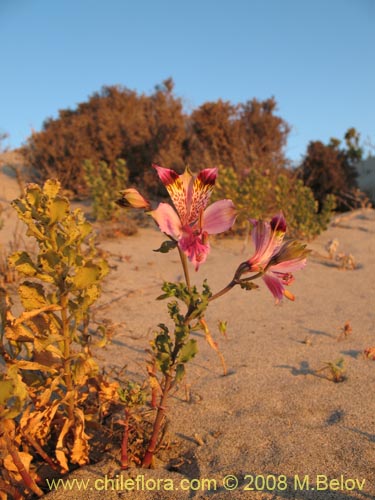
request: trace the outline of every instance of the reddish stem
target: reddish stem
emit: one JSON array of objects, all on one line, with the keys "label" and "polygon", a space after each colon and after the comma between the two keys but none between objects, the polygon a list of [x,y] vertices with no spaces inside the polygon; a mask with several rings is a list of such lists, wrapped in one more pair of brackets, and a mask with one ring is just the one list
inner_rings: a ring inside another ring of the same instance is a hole
[{"label": "reddish stem", "polygon": [[24,434],[23,433],[24,436],[29,442],[41,457],[52,469],[56,471],[60,471],[60,469],[47,454],[41,446],[36,439],[31,436]]},{"label": "reddish stem", "polygon": [[153,387],[151,393],[151,406],[152,408],[156,408],[157,404],[157,398],[158,392],[156,387]]},{"label": "reddish stem", "polygon": [[24,498],[22,494],[14,487],[0,478],[0,492],[8,493],[15,500],[23,500]]},{"label": "reddish stem", "polygon": [[161,427],[166,410],[166,403],[170,390],[172,386],[172,377],[169,373],[165,377],[165,382],[156,417],[154,422],[152,435],[150,440],[149,445],[142,462],[142,467],[147,468],[151,466],[156,448]]},{"label": "reddish stem", "polygon": [[130,415],[129,411],[125,408],[125,413],[124,430],[121,449],[121,469],[124,470],[128,468],[129,466],[128,450],[129,432],[129,419]]},{"label": "reddish stem", "polygon": [[5,439],[8,451],[11,456],[14,463],[18,470],[19,474],[20,474],[25,485],[28,489],[40,497],[43,496],[43,492],[34,481],[29,473],[26,469],[22,461],[16,448],[9,437],[5,431],[3,435]]}]

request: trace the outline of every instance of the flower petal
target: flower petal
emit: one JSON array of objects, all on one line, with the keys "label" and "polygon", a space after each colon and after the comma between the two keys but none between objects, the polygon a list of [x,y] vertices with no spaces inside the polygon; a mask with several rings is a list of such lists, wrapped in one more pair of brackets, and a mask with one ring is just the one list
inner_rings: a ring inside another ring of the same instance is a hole
[{"label": "flower petal", "polygon": [[269,274],[265,274],[262,278],[269,289],[275,298],[277,303],[283,298],[285,290],[281,280],[279,278],[272,276]]},{"label": "flower petal", "polygon": [[293,259],[286,261],[281,262],[275,265],[271,265],[268,269],[273,272],[288,273],[292,273],[305,267],[307,261],[306,257],[301,259]]},{"label": "flower petal", "polygon": [[285,218],[282,212],[280,210],[280,213],[274,216],[270,222],[271,228],[274,231],[279,231],[285,233],[286,231],[287,226]]},{"label": "flower petal", "polygon": [[156,170],[159,177],[162,182],[166,187],[176,181],[179,177],[179,175],[173,170],[159,166],[155,164],[152,165],[155,170]]},{"label": "flower petal", "polygon": [[188,225],[184,231],[183,236],[180,238],[178,243],[180,248],[187,256],[194,266],[196,271],[198,270],[200,264],[204,263],[210,250],[210,246],[208,240],[205,233],[197,233],[192,230]]},{"label": "flower petal", "polygon": [[191,203],[189,213],[189,218],[188,222],[191,223],[195,222],[198,218],[202,210],[206,208],[209,199],[215,184],[216,179],[218,174],[218,168],[210,168],[208,169],[203,169],[194,180],[191,197]]},{"label": "flower petal", "polygon": [[311,250],[306,249],[306,245],[296,240],[290,240],[283,243],[281,247],[278,250],[273,256],[270,262],[270,265],[275,265],[287,261],[303,260],[307,257]]},{"label": "flower petal", "polygon": [[237,214],[235,207],[232,201],[233,200],[225,199],[213,203],[203,212],[202,223],[202,230],[206,231],[209,234],[217,234],[226,231],[231,228],[235,221]]},{"label": "flower petal", "polygon": [[153,164],[153,168],[157,171],[159,177],[165,186],[180,217],[182,225],[189,223],[189,207],[191,203],[192,189],[192,175],[188,169],[186,169],[183,175],[179,175],[173,170],[169,169]]},{"label": "flower petal", "polygon": [[248,261],[251,266],[252,270],[257,270],[261,267],[265,267],[272,255],[274,251],[274,247],[269,245],[272,241],[272,233],[270,225],[268,222],[260,221],[252,221],[254,225],[253,229],[251,233],[252,240],[255,247],[255,253]]},{"label": "flower petal", "polygon": [[170,236],[176,240],[180,238],[182,234],[182,227],[180,219],[173,207],[166,203],[160,203],[156,210],[149,212],[159,226],[160,230]]},{"label": "flower petal", "polygon": [[282,213],[276,216],[269,222],[249,220],[254,226],[251,234],[255,249],[255,254],[248,261],[253,271],[264,269],[268,264],[272,257],[279,251],[285,235],[286,223]]}]

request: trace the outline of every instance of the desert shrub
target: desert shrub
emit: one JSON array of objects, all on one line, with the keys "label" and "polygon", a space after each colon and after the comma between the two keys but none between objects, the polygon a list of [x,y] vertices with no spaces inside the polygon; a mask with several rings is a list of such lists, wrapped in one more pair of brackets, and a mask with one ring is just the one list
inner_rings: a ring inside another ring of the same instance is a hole
[{"label": "desert shrub", "polygon": [[5,367],[0,376],[0,456],[1,466],[0,489],[13,495],[14,488],[26,488],[40,496],[42,492],[35,482],[36,475],[31,464],[36,453],[52,468],[61,472],[67,471],[71,464],[87,464],[90,445],[85,420],[98,418],[99,406],[92,405],[88,416],[85,405],[96,389],[97,399],[101,390],[115,399],[118,385],[109,385],[98,373],[98,367],[91,353],[90,308],[100,295],[102,278],[108,273],[108,264],[98,255],[91,227],[80,210],[70,211],[69,201],[60,194],[60,184],[56,181],[47,181],[42,188],[36,184],[28,184],[23,197],[12,202],[20,220],[27,225],[28,235],[35,238],[38,248],[35,256],[25,251],[17,251],[9,257],[10,264],[24,279],[19,285],[18,296],[22,309],[20,315],[14,315],[10,298],[4,289],[0,290],[1,327],[0,332],[0,356]]},{"label": "desert shrub", "polygon": [[93,201],[92,207],[95,220],[102,221],[106,221],[115,219],[120,207],[115,203],[119,196],[119,192],[127,186],[129,177],[129,173],[124,160],[119,159],[115,163],[114,169],[111,169],[107,163],[103,161],[96,164],[90,160],[86,160],[83,167],[85,175],[84,179],[89,189],[91,197]]},{"label": "desert shrub", "polygon": [[304,185],[302,181],[287,173],[272,175],[267,171],[263,172],[253,169],[244,177],[240,177],[233,168],[227,168],[221,167],[219,176],[214,194],[214,199],[227,198],[232,199],[239,212],[236,228],[241,231],[247,228],[248,222],[247,214],[251,213],[256,218],[266,218],[269,214],[281,209],[288,220],[288,230],[290,236],[310,239],[316,236],[327,227],[335,206],[335,199],[333,195],[327,196],[319,213],[319,206],[310,188]]},{"label": "desert shrub", "polygon": [[238,172],[245,173],[249,167],[258,169],[265,165],[270,169],[278,169],[288,163],[283,153],[289,131],[287,123],[276,114],[276,101],[272,98],[261,101],[255,99],[236,105],[220,100],[203,104],[189,115],[183,111],[183,101],[173,93],[173,80],[167,79],[149,95],[140,94],[119,86],[104,87],[101,91],[90,96],[87,102],[80,103],[76,109],[60,110],[58,118],[46,120],[41,131],[33,133],[22,151],[27,163],[32,166],[38,181],[57,177],[64,188],[76,194],[85,194],[87,190],[83,166],[85,159],[90,159],[95,166],[104,161],[113,172],[117,159],[124,158],[129,172],[129,182],[140,185],[145,194],[165,194],[157,180],[157,176],[148,167],[153,163],[166,165],[180,173],[187,164],[193,171],[221,164],[227,167],[232,166]]},{"label": "desert shrub", "polygon": [[321,209],[328,194],[332,194],[336,196],[338,210],[347,210],[361,206],[361,198],[358,192],[356,178],[358,174],[356,165],[362,159],[363,151],[359,144],[360,136],[354,128],[350,128],[345,135],[345,145],[341,147],[341,141],[333,137],[327,145],[319,141],[313,141],[309,143],[305,157],[299,169],[299,174],[305,185],[311,188],[314,194],[315,199],[319,201],[319,209]]},{"label": "desert shrub", "polygon": [[259,101],[255,98],[244,103],[234,104],[221,100],[205,103],[193,111],[188,122],[190,132],[187,143],[186,163],[194,168],[211,167],[220,164],[226,167],[232,167],[237,172],[241,174],[248,172],[249,168],[260,170],[266,166],[269,169],[277,169],[285,166],[287,162],[283,151],[290,128],[282,118],[276,115],[277,104],[274,98]]},{"label": "desert shrub", "polygon": [[93,94],[87,101],[79,104],[76,109],[60,110],[58,119],[49,119],[44,122],[42,131],[33,133],[23,151],[27,163],[34,167],[40,181],[50,178],[58,178],[64,188],[79,194],[85,193],[86,189],[83,166],[85,159],[91,159],[95,165],[104,160],[112,170],[118,158],[126,158],[131,182],[144,181],[143,176],[145,170],[154,161],[171,164],[176,169],[182,168],[182,146],[185,136],[185,127],[182,101],[173,95],[173,81],[167,80],[149,96],[118,86],[103,87],[101,91]]}]

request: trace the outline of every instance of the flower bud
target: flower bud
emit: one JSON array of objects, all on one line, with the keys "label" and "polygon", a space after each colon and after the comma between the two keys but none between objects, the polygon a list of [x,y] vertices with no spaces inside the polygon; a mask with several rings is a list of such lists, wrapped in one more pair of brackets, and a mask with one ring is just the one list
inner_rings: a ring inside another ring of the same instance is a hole
[{"label": "flower bud", "polygon": [[133,188],[129,188],[124,190],[120,192],[121,198],[115,202],[119,205],[125,207],[139,208],[150,209],[150,204],[137,190]]}]

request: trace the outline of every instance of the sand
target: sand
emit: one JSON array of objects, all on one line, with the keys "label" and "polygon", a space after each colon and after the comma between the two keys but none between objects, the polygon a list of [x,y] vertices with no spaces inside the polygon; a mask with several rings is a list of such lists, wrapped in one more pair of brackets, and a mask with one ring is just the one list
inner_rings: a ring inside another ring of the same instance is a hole
[{"label": "sand", "polygon": [[[363,209],[335,219],[326,232],[308,245],[313,251],[305,269],[297,273],[291,289],[296,296],[295,302],[285,301],[278,306],[261,281],[259,290],[245,291],[238,289],[212,303],[207,315],[207,320],[225,358],[229,374],[223,377],[220,361],[201,335],[197,336],[200,352],[187,367],[187,377],[170,398],[168,438],[171,444],[170,456],[180,457],[180,466],[168,471],[168,461],[160,462],[155,470],[132,469],[121,473],[118,456],[106,457],[101,462],[81,468],[70,475],[69,479],[90,480],[84,492],[74,484],[71,491],[64,491],[62,487],[46,496],[50,500],[83,498],[192,499],[326,499],[343,500],[375,498],[375,400],[373,393],[375,378],[375,362],[364,358],[363,350],[375,345],[374,329],[375,281],[375,211]],[[134,236],[102,241],[99,246],[107,253],[112,269],[104,284],[103,294],[95,309],[95,320],[111,319],[117,326],[112,344],[97,352],[101,365],[107,368],[127,366],[128,377],[140,380],[144,377],[146,350],[157,323],[168,321],[164,302],[156,301],[163,280],[182,279],[178,255],[152,252],[163,240],[163,235],[153,228],[145,228]],[[217,291],[228,283],[239,263],[251,256],[251,247],[244,251],[243,239],[232,238],[212,240],[212,252],[198,273],[192,272],[193,281],[199,285],[206,277],[213,291]],[[340,251],[354,256],[357,266],[355,270],[341,270],[327,257],[326,244],[337,238]],[[328,362],[334,362],[344,358],[347,380],[336,384],[327,378],[328,372],[316,372]],[[0,179],[0,202],[4,205],[18,193],[16,181],[2,173]],[[3,216],[6,225],[0,232],[0,242],[6,245],[14,229],[14,214],[8,208]],[[234,474],[239,486],[232,491],[224,488],[223,479]],[[217,331],[218,320],[228,320],[228,330],[226,339]],[[348,320],[353,332],[341,341],[338,337]],[[173,480],[175,491],[165,491]],[[186,401],[186,384],[191,397]],[[133,477],[134,483],[124,481]]]}]

